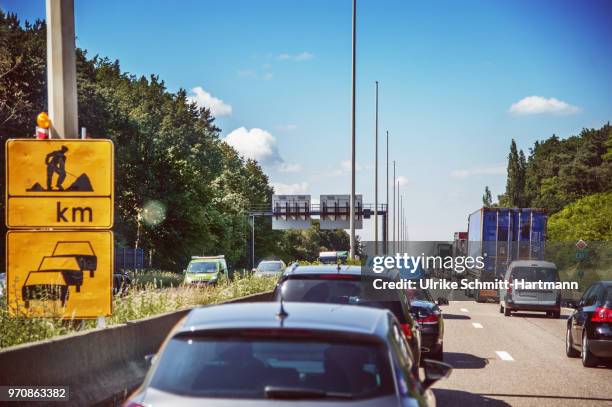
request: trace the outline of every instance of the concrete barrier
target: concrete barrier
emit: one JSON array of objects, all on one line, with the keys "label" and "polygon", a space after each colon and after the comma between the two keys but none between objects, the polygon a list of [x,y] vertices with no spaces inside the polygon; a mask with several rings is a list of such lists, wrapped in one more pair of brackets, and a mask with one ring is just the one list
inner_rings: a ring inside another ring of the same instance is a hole
[{"label": "concrete barrier", "polygon": [[[43,386],[47,385],[68,386],[70,390],[70,402],[60,404],[66,406],[117,406],[135,389],[141,384],[148,369],[144,357],[157,351],[169,332],[190,310],[187,309],[105,328],[72,334],[38,342],[14,346],[0,351],[0,386]],[[228,301],[232,303],[241,302],[258,302],[271,300],[271,292],[265,292]]]}]

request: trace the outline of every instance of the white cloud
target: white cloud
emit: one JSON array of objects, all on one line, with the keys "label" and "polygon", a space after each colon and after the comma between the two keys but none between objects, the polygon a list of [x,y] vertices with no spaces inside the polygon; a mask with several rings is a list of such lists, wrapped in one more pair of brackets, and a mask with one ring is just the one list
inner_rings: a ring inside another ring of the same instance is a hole
[{"label": "white cloud", "polygon": [[286,61],[290,60],[299,62],[313,59],[315,55],[312,53],[305,51],[293,55],[288,53],[282,53],[276,56],[275,59],[281,61]]},{"label": "white cloud", "polygon": [[230,115],[232,112],[232,106],[226,103],[222,100],[212,95],[208,92],[203,89],[202,87],[198,86],[190,90],[194,94],[187,97],[188,101],[196,103],[198,107],[203,108],[208,108],[214,116],[221,116]]},{"label": "white cloud", "polygon": [[314,58],[314,54],[305,51],[296,55],[294,58],[295,61],[302,61],[309,60]]},{"label": "white cloud", "polygon": [[553,97],[547,99],[547,98],[539,96],[528,96],[510,106],[509,112],[514,114],[521,115],[544,114],[552,114],[565,115],[578,113],[581,109],[566,102],[557,99]]},{"label": "white cloud", "polygon": [[280,165],[283,161],[278,151],[276,139],[267,131],[258,128],[254,128],[247,130],[244,126],[231,131],[224,140],[228,144],[235,148],[240,154],[247,158],[256,160],[263,165]]},{"label": "white cloud", "polygon": [[273,77],[273,73],[269,72],[268,72],[264,74],[262,78],[264,80],[271,80]]},{"label": "white cloud", "polygon": [[280,172],[289,173],[299,172],[303,170],[303,166],[298,163],[286,163],[279,153],[276,139],[272,134],[265,130],[258,128],[247,129],[244,127],[240,127],[229,133],[223,140],[246,158],[255,160],[263,166],[275,169]]},{"label": "white cloud", "polygon": [[[340,167],[334,170],[329,173],[333,176],[340,176],[348,174],[352,173],[351,172],[351,161],[349,160],[344,160],[340,162]],[[356,168],[356,172],[360,171],[363,169],[361,165],[357,162],[355,166]]]},{"label": "white cloud", "polygon": [[290,173],[300,172],[304,169],[303,168],[302,164],[296,163],[283,163],[278,166],[278,170],[281,172]]},{"label": "white cloud", "polygon": [[404,186],[409,184],[409,181],[407,177],[403,176],[397,176],[396,178],[396,182],[400,185],[398,186]]},{"label": "white cloud", "polygon": [[468,169],[463,169],[455,170],[451,171],[450,176],[453,178],[465,179],[473,176],[486,175],[505,175],[507,171],[506,170],[506,166],[502,164],[498,165],[489,167],[479,167]]},{"label": "white cloud", "polygon": [[308,191],[309,185],[307,182],[302,182],[300,183],[289,184],[279,183],[272,183],[273,189],[274,187],[275,194],[280,195],[285,195],[304,194]]}]

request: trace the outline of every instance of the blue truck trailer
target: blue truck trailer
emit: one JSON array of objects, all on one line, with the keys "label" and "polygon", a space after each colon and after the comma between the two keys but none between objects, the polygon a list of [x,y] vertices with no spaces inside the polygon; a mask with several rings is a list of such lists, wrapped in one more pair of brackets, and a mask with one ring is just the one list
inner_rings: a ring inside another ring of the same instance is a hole
[{"label": "blue truck trailer", "polygon": [[[529,208],[506,208],[484,207],[469,215],[468,220],[468,232],[467,255],[473,257],[482,256],[484,264],[483,269],[471,269],[468,274],[469,278],[485,281],[494,281],[503,277],[509,264],[514,260],[543,259],[546,239],[547,217],[547,211],[543,209]],[[488,300],[499,301],[498,290],[478,290],[471,293],[479,303]]]}]

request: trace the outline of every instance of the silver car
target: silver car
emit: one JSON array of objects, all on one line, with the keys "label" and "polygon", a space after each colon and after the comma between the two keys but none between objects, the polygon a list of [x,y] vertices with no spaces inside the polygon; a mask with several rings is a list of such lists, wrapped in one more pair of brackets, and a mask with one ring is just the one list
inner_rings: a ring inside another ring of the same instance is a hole
[{"label": "silver car", "polygon": [[155,406],[266,407],[270,406],[331,407],[382,407],[433,406],[436,400],[431,388],[435,382],[448,376],[453,368],[449,365],[428,359],[423,362],[424,378],[421,382],[412,372],[412,366],[417,363],[394,315],[387,310],[359,306],[332,304],[292,303],[245,303],[196,308],[174,328],[157,355],[151,358],[152,366],[143,384],[124,405],[129,406]]},{"label": "silver car", "polygon": [[254,275],[256,277],[280,277],[283,273],[286,268],[286,266],[284,262],[280,260],[266,260],[260,262],[257,268],[253,269]]},{"label": "silver car", "polygon": [[547,261],[521,260],[517,261],[513,261],[509,266],[505,274],[504,279],[509,285],[507,289],[500,289],[500,313],[504,313],[505,316],[510,316],[513,311],[541,311],[554,318],[560,318],[560,309],[561,297],[559,289],[540,288],[527,286],[528,283],[554,283],[559,282],[559,275],[555,264]]}]

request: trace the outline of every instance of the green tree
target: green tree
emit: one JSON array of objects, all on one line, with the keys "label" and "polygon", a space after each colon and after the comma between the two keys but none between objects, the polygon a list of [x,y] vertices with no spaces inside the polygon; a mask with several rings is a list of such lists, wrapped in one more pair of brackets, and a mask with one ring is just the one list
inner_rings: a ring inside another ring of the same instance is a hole
[{"label": "green tree", "polygon": [[607,192],[586,196],[567,206],[562,210],[550,217],[548,223],[548,236],[549,240],[558,241],[575,241],[579,239],[594,241],[612,241],[612,192]]},{"label": "green tree", "polygon": [[488,186],[485,186],[485,191],[482,198],[482,202],[484,207],[491,207],[493,204],[492,199],[492,195],[490,190]]}]

